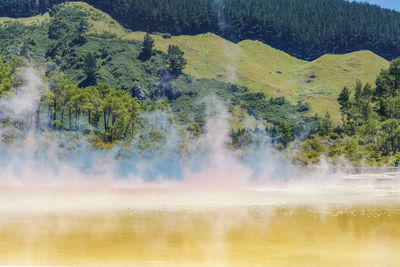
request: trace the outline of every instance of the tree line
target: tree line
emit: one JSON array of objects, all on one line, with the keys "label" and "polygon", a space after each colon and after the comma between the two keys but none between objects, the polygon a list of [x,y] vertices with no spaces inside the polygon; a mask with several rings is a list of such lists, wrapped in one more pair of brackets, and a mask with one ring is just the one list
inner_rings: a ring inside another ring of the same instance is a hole
[{"label": "tree line", "polygon": [[[36,110],[33,115],[34,127],[39,130],[43,127],[55,131],[93,131],[102,136],[104,142],[111,143],[117,140],[123,140],[134,134],[136,120],[140,113],[157,109],[169,109],[169,105],[163,101],[158,105],[151,104],[147,105],[144,101],[140,101],[132,96],[130,91],[113,89],[107,84],[103,83],[97,84],[99,66],[97,59],[93,53],[89,52],[83,58],[81,67],[86,77],[84,81],[78,84],[70,80],[67,75],[57,69],[47,71],[45,76],[47,87],[40,92],[41,97]],[[77,42],[85,42],[86,20],[80,19],[73,19],[74,27],[67,27],[59,17],[53,15],[49,28],[49,38],[54,41],[47,53],[51,56],[68,53],[65,49],[69,48]],[[7,98],[16,96],[22,81],[18,74],[19,69],[26,67],[26,59],[22,57],[16,57],[8,62],[0,57],[0,99],[7,101]],[[186,64],[184,53],[178,46],[170,45],[166,57],[167,61],[166,70],[173,74],[180,75]],[[147,61],[154,55],[154,40],[150,35],[146,34],[141,46],[140,60]],[[23,120],[12,121],[0,111],[0,118],[4,117],[3,123],[14,123],[17,129],[23,131],[27,126],[32,124]],[[78,18],[80,13],[75,10],[66,10],[68,16]]]},{"label": "tree line", "polygon": [[[67,75],[57,70],[47,73],[45,77],[47,86],[40,89],[40,99],[35,110],[25,119],[9,117],[0,110],[1,125],[9,127],[11,125],[22,132],[26,130],[28,125],[35,128],[40,131],[45,129],[55,131],[68,131],[93,132],[102,138],[104,143],[112,143],[118,140],[123,140],[133,135],[140,114],[146,112],[157,110],[157,109],[168,110],[169,106],[164,100],[157,104],[148,104],[133,97],[125,90],[114,89],[106,84],[102,84],[80,88],[68,79]],[[22,82],[17,74],[18,70],[26,66],[25,60],[21,58],[17,58],[10,62],[5,62],[0,57],[0,98],[4,101],[19,94],[18,90]]]},{"label": "tree line", "polygon": [[359,80],[353,90],[344,87],[338,99],[342,117],[343,127],[343,131],[350,136],[362,136],[365,145],[369,145],[374,152],[382,155],[395,154],[400,151],[400,58],[393,61],[388,69],[383,69],[377,78],[375,88],[368,84],[363,85]]},{"label": "tree line", "polygon": [[331,159],[333,164],[339,163],[342,155],[356,165],[391,165],[400,160],[400,58],[393,61],[388,69],[383,69],[377,77],[376,81],[374,86],[357,81],[353,88],[343,87],[337,100],[340,107],[342,124],[338,125],[333,124],[328,113],[320,121],[320,128],[318,134],[311,135],[309,139],[304,142],[300,145],[300,153],[297,159],[300,163],[318,162],[322,154]]},{"label": "tree line", "polygon": [[[218,1],[210,0],[194,0],[190,1],[176,0],[121,0],[117,1],[105,0],[86,0],[86,2],[108,13],[125,26],[133,30],[170,33],[175,35],[184,34],[196,34],[208,32],[212,32],[234,41],[240,41],[246,39],[257,39],[300,58],[310,60],[327,53],[343,53],[365,49],[370,50],[390,60],[400,56],[400,13],[365,3],[359,3],[340,0],[225,0]],[[0,4],[0,16],[24,17],[42,13],[52,6],[66,0],[3,0]]]}]

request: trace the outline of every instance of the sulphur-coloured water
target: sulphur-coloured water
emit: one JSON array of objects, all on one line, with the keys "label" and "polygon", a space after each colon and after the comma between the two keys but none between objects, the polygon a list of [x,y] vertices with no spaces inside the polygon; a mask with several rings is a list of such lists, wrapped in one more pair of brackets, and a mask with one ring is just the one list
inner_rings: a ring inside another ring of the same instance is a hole
[{"label": "sulphur-coloured water", "polygon": [[257,206],[181,208],[171,209],[127,209],[96,213],[78,212],[22,215],[16,214],[0,217],[0,265],[137,266],[400,266],[400,206],[369,206]]}]

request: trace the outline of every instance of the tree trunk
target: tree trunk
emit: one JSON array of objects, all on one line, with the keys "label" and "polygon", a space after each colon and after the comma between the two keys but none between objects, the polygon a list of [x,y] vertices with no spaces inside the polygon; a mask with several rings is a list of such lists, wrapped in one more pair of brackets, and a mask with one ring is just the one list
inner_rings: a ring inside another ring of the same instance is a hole
[{"label": "tree trunk", "polygon": [[107,138],[107,127],[108,129],[107,124],[107,116],[105,111],[103,112],[104,128],[104,141],[108,141],[106,140]]},{"label": "tree trunk", "polygon": [[75,116],[76,122],[75,123],[76,129],[80,129],[78,127],[78,108],[76,108],[75,112]]},{"label": "tree trunk", "polygon": [[40,106],[41,100],[38,104],[35,114],[35,127],[38,132],[40,128]]},{"label": "tree trunk", "polygon": [[71,113],[71,108],[69,108],[69,130],[71,130],[72,126],[72,113],[71,115],[72,111]]},{"label": "tree trunk", "polygon": [[124,132],[123,137],[125,138],[130,126],[131,122],[132,122],[132,118],[131,117],[128,123]]},{"label": "tree trunk", "polygon": [[103,112],[104,127],[105,132],[106,132],[108,127],[107,124],[107,117],[106,112]]},{"label": "tree trunk", "polygon": [[53,130],[55,131],[57,126],[55,126],[57,125],[53,122],[57,120],[57,111],[56,107],[57,109],[57,103],[55,99],[53,106],[53,114],[52,118]]},{"label": "tree trunk", "polygon": [[51,127],[52,111],[51,113],[51,106],[49,103],[48,108],[48,115],[49,117],[48,126]]}]

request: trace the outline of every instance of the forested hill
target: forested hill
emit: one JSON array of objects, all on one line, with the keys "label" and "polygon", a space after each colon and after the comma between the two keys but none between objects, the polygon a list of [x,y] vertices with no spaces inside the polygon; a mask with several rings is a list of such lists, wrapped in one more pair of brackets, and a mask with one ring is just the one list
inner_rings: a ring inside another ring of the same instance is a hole
[{"label": "forested hill", "polygon": [[[186,34],[190,35],[208,32],[213,32],[235,42],[247,39],[254,39],[259,40],[299,58],[310,60],[328,53],[344,53],[360,50],[370,50],[389,60],[400,56],[400,13],[364,3],[349,2],[341,0],[195,0],[89,0],[85,1],[106,12],[125,26],[135,31],[144,31],[170,33],[175,35]],[[1,0],[0,5],[0,16],[19,17],[31,16],[43,12],[56,3],[65,2],[65,0]]]}]

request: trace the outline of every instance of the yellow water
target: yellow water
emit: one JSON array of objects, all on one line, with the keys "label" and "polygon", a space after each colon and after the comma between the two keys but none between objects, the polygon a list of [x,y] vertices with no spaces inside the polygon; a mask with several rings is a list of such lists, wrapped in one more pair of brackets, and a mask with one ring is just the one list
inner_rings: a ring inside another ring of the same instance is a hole
[{"label": "yellow water", "polygon": [[96,266],[400,266],[400,206],[319,206],[245,206],[160,209],[121,209],[112,211],[91,213],[81,211],[23,215],[16,214],[0,216],[0,265],[51,265]]}]

